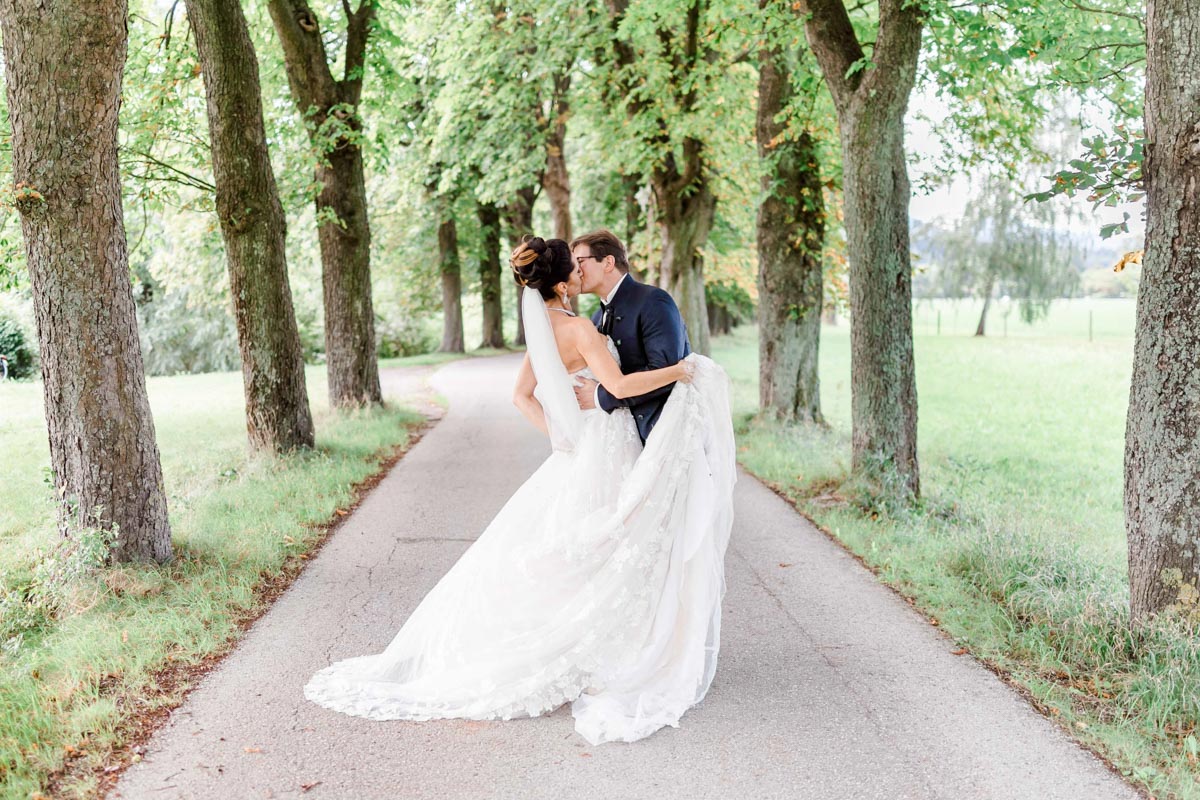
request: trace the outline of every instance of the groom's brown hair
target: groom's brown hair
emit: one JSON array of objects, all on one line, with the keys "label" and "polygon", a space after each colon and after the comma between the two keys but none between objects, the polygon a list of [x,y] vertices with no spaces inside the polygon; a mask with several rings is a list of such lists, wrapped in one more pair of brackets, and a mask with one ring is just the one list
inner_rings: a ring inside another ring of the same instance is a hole
[{"label": "groom's brown hair", "polygon": [[619,238],[609,230],[601,229],[580,236],[571,241],[570,246],[572,250],[579,245],[587,245],[592,255],[599,259],[609,256],[613,256],[617,268],[624,273],[628,273],[630,268],[625,249]]}]

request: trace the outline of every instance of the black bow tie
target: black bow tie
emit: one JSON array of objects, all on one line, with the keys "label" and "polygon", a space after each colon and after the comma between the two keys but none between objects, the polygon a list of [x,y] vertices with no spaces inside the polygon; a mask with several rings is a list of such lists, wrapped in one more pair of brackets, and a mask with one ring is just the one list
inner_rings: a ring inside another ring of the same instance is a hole
[{"label": "black bow tie", "polygon": [[613,317],[611,306],[601,300],[602,319],[598,327],[599,332],[603,335],[607,336],[612,333]]}]

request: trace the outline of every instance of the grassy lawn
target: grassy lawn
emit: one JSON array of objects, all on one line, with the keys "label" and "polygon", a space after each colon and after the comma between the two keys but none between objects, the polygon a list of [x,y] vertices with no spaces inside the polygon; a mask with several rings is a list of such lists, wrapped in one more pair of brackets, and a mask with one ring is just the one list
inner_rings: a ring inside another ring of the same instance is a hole
[{"label": "grassy lawn", "polygon": [[[1194,630],[1166,623],[1139,645],[1128,633],[1126,556],[1122,509],[1123,434],[1132,358],[1133,302],[1128,300],[1058,303],[1048,320],[1030,327],[1010,317],[1007,338],[996,323],[989,339],[972,338],[977,309],[930,303],[917,310],[916,338],[922,506],[910,514],[877,516],[839,493],[850,463],[849,329],[845,323],[822,329],[822,403],[830,428],[782,427],[753,419],[757,404],[757,344],[753,328],[714,341],[715,356],[732,374],[741,463],[792,499],[802,511],[850,548],[969,650],[1025,688],[1037,705],[1159,797],[1199,798],[1196,725],[1200,717],[1200,655]],[[1092,310],[1093,342],[1087,336],[1088,310]],[[936,333],[936,312],[942,312],[942,335]],[[970,325],[950,326],[955,313]]]},{"label": "grassy lawn", "polygon": [[[49,460],[39,383],[0,383],[0,486],[5,487],[0,509],[0,641],[6,644],[0,658],[0,798],[31,798],[53,785],[55,797],[90,796],[96,787],[95,766],[105,764],[145,719],[176,703],[189,684],[188,669],[230,648],[244,622],[264,608],[264,590],[282,585],[324,535],[326,522],[354,499],[353,487],[376,472],[384,459],[411,438],[422,417],[399,407],[346,413],[329,412],[324,369],[310,367],[307,378],[317,430],[316,450],[283,458],[247,456],[240,372],[150,379],[149,384],[172,521],[177,560],[167,567],[126,566],[91,574],[61,587],[41,605],[29,599],[46,564],[65,560],[53,524],[52,491],[45,478]],[[391,365],[435,363],[436,359],[394,360]]]}]

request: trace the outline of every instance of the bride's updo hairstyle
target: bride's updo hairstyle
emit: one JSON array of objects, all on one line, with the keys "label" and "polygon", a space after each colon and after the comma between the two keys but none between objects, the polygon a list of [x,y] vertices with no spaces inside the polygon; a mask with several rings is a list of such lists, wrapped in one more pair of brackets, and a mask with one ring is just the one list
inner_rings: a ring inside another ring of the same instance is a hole
[{"label": "bride's updo hairstyle", "polygon": [[568,281],[574,269],[571,253],[566,241],[559,239],[546,240],[526,234],[518,246],[512,250],[509,262],[517,284],[538,290],[544,299],[555,298],[554,286],[562,282]]}]

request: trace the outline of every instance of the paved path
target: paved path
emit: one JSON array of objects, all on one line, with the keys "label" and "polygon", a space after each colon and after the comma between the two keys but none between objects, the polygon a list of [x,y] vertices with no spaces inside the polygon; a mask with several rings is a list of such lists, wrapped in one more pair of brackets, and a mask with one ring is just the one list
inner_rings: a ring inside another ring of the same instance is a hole
[{"label": "paved path", "polygon": [[515,798],[676,798],[899,799],[970,798],[1104,800],[1139,796],[990,673],[967,657],[952,656],[953,645],[848,555],[762,486],[744,474],[737,486],[735,527],[730,547],[721,664],[707,700],[684,716],[680,730],[666,729],[639,743],[589,746],[575,734],[566,707],[545,718],[507,722],[374,722],[335,714],[305,701],[300,689],[313,672],[331,661],[383,649],[408,614],[549,450],[508,402],[517,357],[451,363],[435,375],[434,384],[449,400],[449,413],[364,501],[292,586],[150,742],[145,760],[129,769],[111,796],[126,798]]}]

